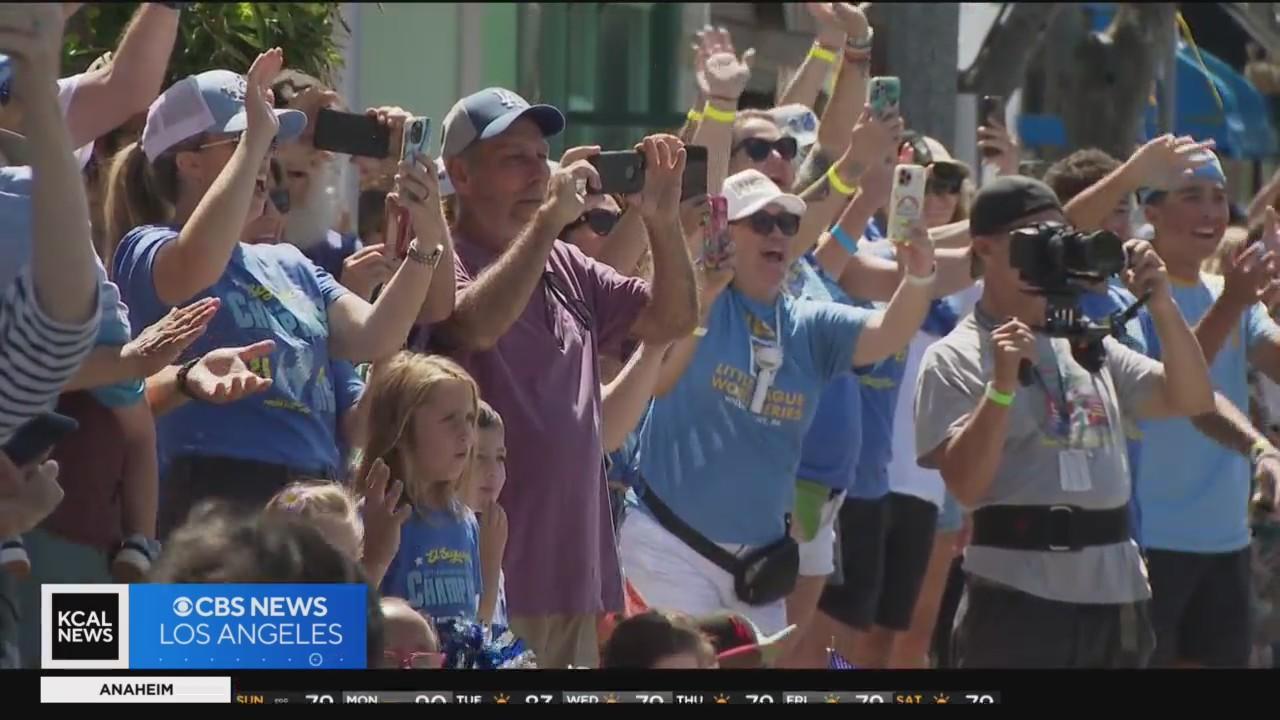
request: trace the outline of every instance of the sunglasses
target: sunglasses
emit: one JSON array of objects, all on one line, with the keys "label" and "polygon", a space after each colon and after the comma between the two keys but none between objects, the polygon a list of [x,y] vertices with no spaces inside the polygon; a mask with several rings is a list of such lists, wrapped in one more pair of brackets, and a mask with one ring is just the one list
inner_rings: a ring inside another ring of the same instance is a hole
[{"label": "sunglasses", "polygon": [[389,664],[393,664],[397,668],[404,670],[422,670],[439,669],[443,667],[446,657],[444,653],[432,652],[413,652],[402,654],[391,651],[385,651],[384,656]]},{"label": "sunglasses", "polygon": [[744,150],[748,156],[755,162],[762,162],[766,160],[772,151],[776,150],[785,161],[792,161],[798,155],[798,142],[794,137],[784,136],[775,141],[771,141],[760,138],[749,138],[742,141],[733,148],[734,154],[739,150]]},{"label": "sunglasses", "polygon": [[763,236],[771,234],[775,226],[782,235],[789,237],[796,235],[800,227],[801,219],[799,215],[783,212],[775,215],[764,211],[759,211],[743,219],[735,222],[746,222],[754,232]]},{"label": "sunglasses", "polygon": [[926,184],[926,192],[934,195],[957,194],[961,191],[966,175],[963,170],[953,165],[932,164],[930,176]]},{"label": "sunglasses", "polygon": [[585,224],[597,235],[606,236],[610,234],[620,219],[620,214],[615,212],[599,208],[595,208],[585,212],[565,228],[566,232],[571,231]]}]

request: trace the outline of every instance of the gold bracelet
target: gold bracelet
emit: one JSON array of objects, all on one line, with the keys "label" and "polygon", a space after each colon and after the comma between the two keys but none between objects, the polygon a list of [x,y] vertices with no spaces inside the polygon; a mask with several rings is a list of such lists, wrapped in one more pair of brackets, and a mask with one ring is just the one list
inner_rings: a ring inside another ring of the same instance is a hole
[{"label": "gold bracelet", "polygon": [[716,108],[707,101],[702,113],[705,119],[723,123],[730,124],[734,122],[736,118],[736,112],[723,111]]},{"label": "gold bracelet", "polygon": [[815,43],[811,48],[808,55],[813,58],[833,65],[836,60],[836,56],[835,52]]},{"label": "gold bracelet", "polygon": [[851,185],[847,185],[840,179],[836,170],[836,166],[834,163],[828,170],[826,174],[829,183],[836,192],[846,197],[854,193],[858,187],[856,182]]}]

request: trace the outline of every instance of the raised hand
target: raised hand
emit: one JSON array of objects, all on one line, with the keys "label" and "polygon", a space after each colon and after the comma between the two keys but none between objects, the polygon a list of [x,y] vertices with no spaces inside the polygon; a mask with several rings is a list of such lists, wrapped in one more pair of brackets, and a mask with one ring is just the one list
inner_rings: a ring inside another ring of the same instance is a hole
[{"label": "raised hand", "polygon": [[1216,142],[1212,139],[1199,142],[1188,136],[1176,137],[1170,134],[1165,134],[1150,141],[1136,151],[1130,161],[1138,166],[1140,177],[1146,187],[1166,189],[1179,178],[1192,173],[1196,169],[1212,162],[1213,156],[1212,149]]},{"label": "raised hand", "polygon": [[687,155],[682,141],[673,135],[661,134],[647,137],[634,148],[643,154],[645,161],[645,184],[641,193],[640,210],[643,218],[650,220],[666,217],[674,220],[678,219],[683,176]]},{"label": "raised hand", "polygon": [[587,160],[577,160],[566,166],[564,164],[551,174],[548,183],[546,196],[542,208],[544,212],[549,213],[549,218],[557,228],[562,228],[580,216],[585,208],[585,194],[589,191],[598,192],[602,184],[597,171]]},{"label": "raised hand", "polygon": [[892,153],[901,139],[904,129],[904,121],[899,115],[883,119],[876,117],[869,106],[865,106],[863,111],[852,131],[849,145],[839,162],[838,172],[847,182],[861,176],[873,167],[886,166],[879,160]]},{"label": "raised hand", "polygon": [[1256,243],[1240,249],[1228,259],[1224,274],[1223,301],[1242,311],[1258,301],[1263,301],[1280,287],[1280,282],[1276,276],[1276,255],[1262,243]]},{"label": "raised hand", "polygon": [[817,29],[816,39],[819,44],[827,48],[839,49],[844,46],[846,36],[843,21],[836,15],[831,2],[805,2],[806,8],[814,20]]},{"label": "raised hand", "polygon": [[245,101],[246,122],[245,139],[265,155],[278,133],[280,122],[274,110],[273,96],[271,84],[282,68],[284,62],[283,51],[278,46],[258,55],[246,75]]},{"label": "raised hand", "polygon": [[272,379],[260,377],[249,368],[248,363],[269,355],[275,348],[275,341],[267,340],[244,347],[224,348],[211,351],[200,358],[187,375],[187,389],[196,399],[215,404],[228,404],[253,394],[267,390],[272,384]]},{"label": "raised hand", "polygon": [[866,15],[871,3],[856,4],[844,2],[832,3],[832,9],[842,26],[849,42],[866,41],[869,29],[869,24]]},{"label": "raised hand", "polygon": [[1020,151],[1019,147],[1003,124],[997,120],[989,119],[984,119],[985,124],[978,127],[977,132],[979,149],[986,151],[995,151],[990,157],[984,154],[984,158],[995,164],[1001,176],[1018,174],[1020,162]]},{"label": "raised hand", "polygon": [[182,308],[175,308],[157,322],[146,328],[135,338],[123,347],[121,357],[131,366],[130,377],[145,378],[158,372],[175,361],[193,342],[203,334],[220,307],[220,300],[216,298],[204,298]]},{"label": "raised hand", "polygon": [[695,55],[694,68],[695,80],[701,93],[704,98],[711,95],[706,72],[706,63],[711,56],[725,51],[736,56],[731,36],[724,27],[716,28],[708,25],[695,34],[695,41],[692,46]]},{"label": "raised hand", "polygon": [[1035,361],[1035,337],[1028,325],[1019,320],[1011,318],[992,332],[991,338],[994,357],[994,373],[993,382],[997,391],[1008,393],[1016,389],[1018,382],[1018,372],[1022,360]]},{"label": "raised hand", "polygon": [[299,143],[310,149],[313,144],[317,118],[320,110],[326,108],[337,108],[341,103],[339,95],[333,91],[322,89],[316,86],[308,86],[295,96],[291,103],[291,108],[304,112],[307,116],[307,125],[303,133],[299,138]]},{"label": "raised hand", "polygon": [[[398,551],[401,537],[401,529],[412,513],[412,505],[400,503],[405,484],[400,480],[391,481],[389,468],[383,460],[377,459],[372,463],[368,476],[356,479],[356,494],[362,498],[361,513],[364,530],[364,538],[361,561],[366,569],[372,568],[379,569],[383,573]],[[370,581],[375,585],[382,579],[370,577]]]},{"label": "raised hand", "polygon": [[387,206],[402,208],[408,212],[416,237],[429,248],[447,239],[448,235],[440,201],[440,194],[434,161],[426,155],[418,154],[414,161],[403,161],[398,164],[399,172],[394,176],[392,189],[386,199]]},{"label": "raised hand", "polygon": [[1150,242],[1143,240],[1131,239],[1124,244],[1129,261],[1122,278],[1134,296],[1141,297],[1150,291],[1151,295],[1150,303],[1155,305],[1171,299],[1167,269],[1164,262],[1156,252]]},{"label": "raised hand", "polygon": [[55,83],[60,73],[63,29],[65,21],[61,5],[57,3],[16,3],[0,5],[0,52],[9,55],[14,65],[10,100],[19,106],[45,94],[50,98],[56,97]]},{"label": "raised hand", "polygon": [[347,289],[369,302],[374,289],[388,281],[394,273],[398,265],[384,254],[385,243],[365,246],[344,260],[340,281]]},{"label": "raised hand", "polygon": [[755,54],[755,49],[749,49],[742,54],[740,59],[731,52],[718,52],[709,56],[705,64],[706,96],[710,99],[736,103],[745,89],[750,78]]},{"label": "raised hand", "polygon": [[502,561],[508,538],[509,531],[507,514],[500,504],[495,501],[482,508],[479,519],[479,544],[481,559],[481,568],[487,572],[494,572],[493,568],[501,568]]},{"label": "raised hand", "polygon": [[892,187],[895,165],[891,163],[877,162],[873,161],[869,168],[862,176],[859,183],[859,193],[864,196],[866,201],[870,202],[872,207],[877,209],[887,207],[891,199]]},{"label": "raised hand", "polygon": [[929,239],[927,227],[922,218],[917,220],[911,225],[908,242],[902,243],[895,243],[895,251],[898,262],[909,275],[919,278],[930,277],[935,271],[934,248]]}]

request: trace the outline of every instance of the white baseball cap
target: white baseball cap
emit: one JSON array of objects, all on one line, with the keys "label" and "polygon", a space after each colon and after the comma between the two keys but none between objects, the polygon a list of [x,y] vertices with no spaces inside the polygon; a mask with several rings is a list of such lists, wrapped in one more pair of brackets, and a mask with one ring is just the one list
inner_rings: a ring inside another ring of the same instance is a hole
[{"label": "white baseball cap", "polygon": [[802,216],[806,209],[806,202],[796,195],[785,193],[765,175],[756,169],[747,169],[728,177],[724,183],[722,193],[727,201],[728,220],[735,221],[747,217],[771,204],[781,205],[787,212]]},{"label": "white baseball cap", "polygon": [[803,148],[813,145],[817,139],[818,117],[808,106],[798,103],[793,103],[786,105],[775,107],[770,112],[783,134],[792,137],[796,140],[799,147]]},{"label": "white baseball cap", "polygon": [[[152,161],[176,145],[205,132],[228,133],[243,132],[247,127],[247,117],[244,106],[247,86],[245,76],[226,70],[212,70],[185,78],[173,84],[150,105],[142,135],[141,146],[148,160]],[[287,142],[300,136],[308,123],[305,113],[295,110],[275,109],[275,113],[280,122],[277,138],[280,142]]]}]

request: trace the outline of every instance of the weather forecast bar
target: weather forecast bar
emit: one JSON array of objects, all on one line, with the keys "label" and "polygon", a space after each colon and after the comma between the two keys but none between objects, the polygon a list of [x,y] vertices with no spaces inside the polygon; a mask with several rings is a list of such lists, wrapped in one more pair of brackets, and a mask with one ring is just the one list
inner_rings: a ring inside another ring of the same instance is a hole
[{"label": "weather forecast bar", "polygon": [[159,676],[125,676],[103,677],[79,676],[42,676],[41,681],[41,703],[231,703],[231,677]]}]

